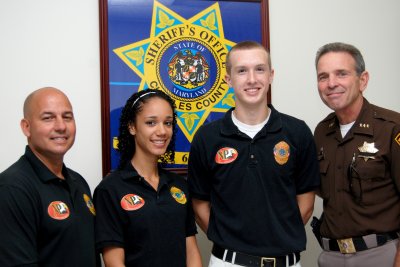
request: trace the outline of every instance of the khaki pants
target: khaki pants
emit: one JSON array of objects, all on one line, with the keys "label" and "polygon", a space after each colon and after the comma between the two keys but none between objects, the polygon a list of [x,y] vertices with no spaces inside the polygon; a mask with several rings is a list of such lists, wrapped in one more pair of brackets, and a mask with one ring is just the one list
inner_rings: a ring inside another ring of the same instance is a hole
[{"label": "khaki pants", "polygon": [[397,251],[397,246],[399,241],[398,239],[389,242],[385,245],[352,254],[343,254],[339,252],[327,251],[323,251],[320,255],[318,259],[318,266],[321,267],[393,267],[394,261],[395,256]]}]

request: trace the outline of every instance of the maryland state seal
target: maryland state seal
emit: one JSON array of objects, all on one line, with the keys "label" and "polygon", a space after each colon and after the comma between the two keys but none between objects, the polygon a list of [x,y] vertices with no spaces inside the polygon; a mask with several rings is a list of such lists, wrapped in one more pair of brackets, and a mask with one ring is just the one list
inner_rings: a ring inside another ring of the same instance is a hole
[{"label": "maryland state seal", "polygon": [[[180,129],[190,143],[196,131],[203,123],[211,112],[225,112],[230,108],[234,106],[233,91],[225,81],[225,62],[228,51],[235,43],[229,41],[224,38],[223,25],[218,2],[212,5],[189,19],[186,19],[158,2],[154,1],[150,38],[138,42],[114,49],[115,53],[135,72],[142,78],[139,90],[143,90],[148,88],[162,90],[175,100],[177,115],[177,123]],[[186,164],[183,157],[176,158],[178,164]]]}]

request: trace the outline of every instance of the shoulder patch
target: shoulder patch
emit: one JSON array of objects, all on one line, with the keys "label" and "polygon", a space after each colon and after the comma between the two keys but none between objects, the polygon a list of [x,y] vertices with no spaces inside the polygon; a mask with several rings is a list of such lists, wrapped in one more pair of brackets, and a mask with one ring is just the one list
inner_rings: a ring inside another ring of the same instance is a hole
[{"label": "shoulder patch", "polygon": [[400,146],[400,131],[395,138],[396,143]]},{"label": "shoulder patch", "polygon": [[137,210],[144,206],[145,202],[145,200],[141,197],[139,195],[133,194],[127,194],[121,199],[120,204],[123,209],[127,211],[132,211]]},{"label": "shoulder patch", "polygon": [[225,147],[218,150],[215,156],[215,162],[218,164],[227,164],[232,162],[235,161],[238,156],[238,153],[235,148]]},{"label": "shoulder patch", "polygon": [[86,203],[86,205],[91,213],[94,215],[96,215],[95,209],[93,203],[91,199],[87,194],[83,194],[83,198],[85,203]]}]

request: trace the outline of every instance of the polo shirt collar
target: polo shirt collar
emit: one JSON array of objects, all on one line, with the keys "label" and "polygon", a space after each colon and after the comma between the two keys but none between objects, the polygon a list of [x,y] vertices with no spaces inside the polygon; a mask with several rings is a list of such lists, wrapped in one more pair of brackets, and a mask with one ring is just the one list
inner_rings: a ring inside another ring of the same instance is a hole
[{"label": "polo shirt collar", "polygon": [[[132,179],[136,181],[141,181],[139,180],[144,179],[138,173],[133,166],[129,160],[121,171],[121,175],[122,179],[127,180]],[[158,169],[160,178],[159,187],[164,184],[165,184],[169,183],[171,179],[166,173],[166,171],[159,167]]]},{"label": "polo shirt collar", "polygon": [[[268,104],[268,106],[271,110],[270,118],[269,119],[267,123],[260,131],[256,136],[263,136],[269,133],[275,132],[279,131],[282,127],[282,121],[280,115],[280,113],[274,108],[272,104]],[[221,128],[221,133],[228,136],[231,135],[241,134],[239,130],[232,120],[232,112],[235,108],[231,108],[225,115],[223,118],[223,122]]]},{"label": "polo shirt collar", "polygon": [[[28,145],[26,147],[24,156],[25,156],[31,165],[34,171],[40,180],[44,183],[45,183],[49,182],[53,180],[57,180],[57,181],[61,179],[48,169],[45,165],[33,152]],[[64,163],[63,165],[62,172],[66,180],[69,179],[76,180],[76,178],[72,176],[70,176]]]},{"label": "polo shirt collar", "polygon": [[141,177],[137,172],[132,165],[130,161],[128,161],[125,165],[121,171],[121,175],[122,179],[126,180],[127,179],[139,179]]}]

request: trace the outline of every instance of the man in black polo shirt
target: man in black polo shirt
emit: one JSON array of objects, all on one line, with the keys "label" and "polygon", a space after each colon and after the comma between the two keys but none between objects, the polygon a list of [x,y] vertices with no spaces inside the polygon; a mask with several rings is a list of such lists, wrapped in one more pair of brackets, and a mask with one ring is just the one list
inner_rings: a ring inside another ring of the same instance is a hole
[{"label": "man in black polo shirt", "polygon": [[6,170],[0,174],[0,266],[54,266],[77,267],[82,266],[89,267],[96,266],[98,259],[95,252],[94,237],[94,221],[95,211],[92,203],[90,190],[88,185],[82,176],[66,167],[63,162],[64,155],[70,149],[74,142],[76,129],[72,107],[66,95],[56,88],[42,88],[33,92],[26,98],[23,111],[25,117],[20,121],[21,128],[28,141],[24,155],[15,163]]},{"label": "man in black polo shirt", "polygon": [[238,44],[232,48],[227,57],[226,63],[227,69],[226,82],[234,89],[236,105],[221,119],[208,124],[199,129],[192,142],[189,163],[188,181],[197,222],[214,244],[209,266],[215,267],[224,266],[300,266],[299,255],[306,247],[306,236],[304,226],[312,214],[315,195],[314,191],[320,184],[316,151],[311,131],[303,121],[278,112],[273,106],[267,104],[267,94],[273,78],[273,72],[268,51],[259,43],[246,41]]}]

